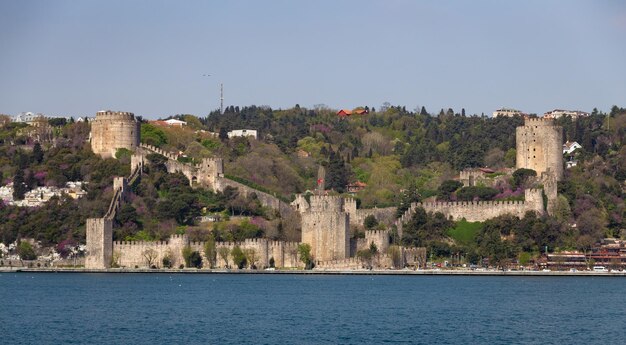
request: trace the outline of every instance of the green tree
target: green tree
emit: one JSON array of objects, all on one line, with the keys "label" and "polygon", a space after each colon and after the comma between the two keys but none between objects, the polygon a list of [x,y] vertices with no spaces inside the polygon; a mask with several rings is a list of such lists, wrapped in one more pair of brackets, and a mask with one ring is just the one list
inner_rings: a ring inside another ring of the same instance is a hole
[{"label": "green tree", "polygon": [[13,196],[14,200],[23,200],[24,198],[25,193],[27,192],[27,188],[25,184],[24,175],[24,171],[20,169],[18,169],[14,177],[13,182]]},{"label": "green tree", "polygon": [[477,198],[481,200],[491,200],[498,194],[498,190],[490,187],[478,186],[471,186],[467,187],[463,187],[456,193],[458,200],[469,201],[473,200]]},{"label": "green tree", "polygon": [[188,267],[192,267],[192,263],[191,262],[193,250],[192,249],[189,245],[186,245],[182,250],[182,255],[185,262],[185,266]]},{"label": "green tree", "polygon": [[369,215],[364,219],[364,223],[363,224],[366,229],[370,230],[376,227],[379,223],[375,216],[373,215]]},{"label": "green tree", "polygon": [[221,257],[225,264],[226,268],[229,268],[229,260],[230,250],[226,247],[219,247],[217,251],[220,257]]},{"label": "green tree", "polygon": [[421,196],[416,185],[412,184],[402,192],[400,198],[400,202],[398,207],[396,211],[396,218],[400,218],[410,207],[412,203],[418,202],[421,200]]},{"label": "green tree", "polygon": [[25,241],[21,241],[18,245],[17,252],[21,260],[34,260],[38,257],[37,256],[32,245],[28,242]]},{"label": "green tree", "polygon": [[32,153],[33,161],[34,163],[39,164],[43,161],[44,155],[43,151],[39,142],[36,142],[33,148],[33,155]]},{"label": "green tree", "polygon": [[536,177],[537,175],[536,171],[531,169],[522,168],[515,171],[512,173],[514,185],[517,189],[517,187],[521,187],[527,182],[530,177]]},{"label": "green tree", "polygon": [[232,251],[231,255],[233,259],[233,263],[240,269],[246,267],[247,261],[246,263],[246,258],[245,254],[239,246],[235,246]]},{"label": "green tree", "polygon": [[211,233],[208,237],[206,243],[205,241],[204,249],[205,257],[207,258],[208,262],[209,268],[214,268],[217,256],[217,252],[216,248],[215,239],[214,235]]},{"label": "green tree", "polygon": [[330,151],[328,167],[326,177],[326,189],[333,189],[339,193],[343,193],[348,183],[349,173],[344,161],[339,153],[336,153],[332,150]]},{"label": "green tree", "polygon": [[197,251],[192,251],[189,258],[190,267],[198,268],[202,268],[202,258],[199,252]]},{"label": "green tree", "polygon": [[171,268],[172,266],[172,260],[171,255],[167,254],[162,258],[162,264],[164,268]]},{"label": "green tree", "polygon": [[167,137],[164,131],[157,127],[153,125],[146,123],[142,123],[140,131],[141,136],[141,140],[143,143],[157,147],[160,147],[168,142]]},{"label": "green tree", "polygon": [[310,251],[311,251],[311,246],[306,243],[302,243],[298,245],[297,250],[300,257],[300,259],[305,265],[305,269],[309,269],[313,268],[313,262]]},{"label": "green tree", "polygon": [[463,187],[463,183],[453,180],[446,180],[441,183],[441,184],[437,190],[437,199],[440,200],[445,201],[449,201],[452,194],[460,188]]}]

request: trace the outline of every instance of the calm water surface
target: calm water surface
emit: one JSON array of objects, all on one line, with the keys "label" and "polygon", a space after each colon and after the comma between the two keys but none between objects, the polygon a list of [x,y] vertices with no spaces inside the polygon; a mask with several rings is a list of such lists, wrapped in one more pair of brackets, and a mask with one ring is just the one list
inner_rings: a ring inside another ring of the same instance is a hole
[{"label": "calm water surface", "polygon": [[530,277],[328,276],[272,275],[96,274],[56,274],[0,273],[0,344],[313,344],[376,344],[393,343],[438,344],[626,344],[626,279],[606,277]]}]

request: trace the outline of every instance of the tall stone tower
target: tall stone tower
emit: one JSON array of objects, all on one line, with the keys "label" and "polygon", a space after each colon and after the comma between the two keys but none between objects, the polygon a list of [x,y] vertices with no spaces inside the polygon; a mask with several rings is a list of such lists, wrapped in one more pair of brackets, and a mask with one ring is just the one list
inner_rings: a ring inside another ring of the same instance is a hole
[{"label": "tall stone tower", "polygon": [[140,140],[140,124],[135,118],[133,113],[127,112],[115,112],[107,110],[108,111],[100,111],[96,113],[96,118],[91,123],[91,145],[93,152],[104,158],[114,157],[116,150],[122,148],[133,150],[139,146]]},{"label": "tall stone tower", "polygon": [[349,216],[344,210],[344,201],[342,197],[338,196],[319,196],[313,195],[310,199],[310,207],[302,212],[302,242],[311,245],[311,253],[314,259],[322,261],[344,259],[348,257],[350,253],[349,230]]},{"label": "tall stone tower", "polygon": [[524,126],[516,127],[516,169],[524,168],[535,170],[539,178],[546,173],[554,176],[557,180],[561,180],[563,176],[563,163],[562,146],[563,142],[562,131],[562,127],[554,125],[553,119],[535,118],[526,118]]},{"label": "tall stone tower", "polygon": [[113,249],[112,238],[112,220],[105,218],[88,218],[86,224],[86,249],[85,268],[90,269],[103,269],[111,267],[111,262]]}]

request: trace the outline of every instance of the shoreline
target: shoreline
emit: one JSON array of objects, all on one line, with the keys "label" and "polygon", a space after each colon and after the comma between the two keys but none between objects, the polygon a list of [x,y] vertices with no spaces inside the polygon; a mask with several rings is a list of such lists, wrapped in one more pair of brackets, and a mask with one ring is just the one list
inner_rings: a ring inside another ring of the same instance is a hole
[{"label": "shoreline", "polygon": [[148,274],[152,273],[173,274],[248,274],[275,275],[377,275],[400,276],[544,276],[548,277],[552,276],[599,277],[626,277],[626,271],[605,272],[587,271],[497,271],[493,270],[489,271],[465,270],[276,270],[272,271],[260,270],[239,270],[217,269],[138,269],[121,268],[101,269],[69,268],[56,268],[0,267],[0,274],[5,273],[111,273],[125,274],[134,273]]}]

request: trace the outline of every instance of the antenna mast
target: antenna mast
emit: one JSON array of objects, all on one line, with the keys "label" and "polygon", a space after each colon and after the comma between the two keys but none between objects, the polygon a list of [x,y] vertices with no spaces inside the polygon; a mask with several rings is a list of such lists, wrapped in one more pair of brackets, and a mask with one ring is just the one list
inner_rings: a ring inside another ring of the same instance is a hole
[{"label": "antenna mast", "polygon": [[223,99],[224,101],[223,92],[223,85],[224,84],[220,83],[220,114],[223,114]]}]

